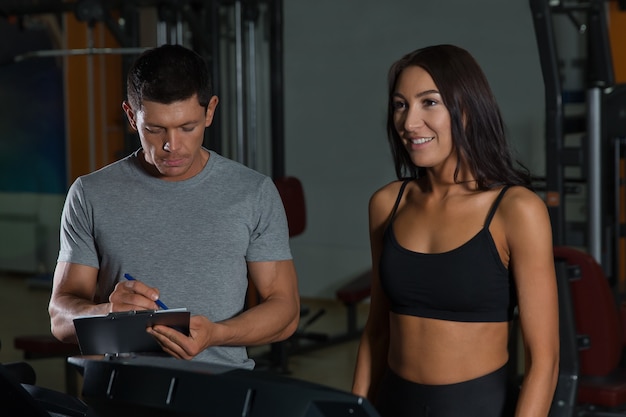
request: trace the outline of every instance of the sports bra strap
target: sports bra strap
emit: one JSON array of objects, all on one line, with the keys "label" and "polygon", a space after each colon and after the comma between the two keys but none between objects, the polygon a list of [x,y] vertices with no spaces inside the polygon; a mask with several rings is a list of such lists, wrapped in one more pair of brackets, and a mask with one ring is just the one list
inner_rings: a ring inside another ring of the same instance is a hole
[{"label": "sports bra strap", "polygon": [[510,187],[510,185],[506,185],[500,192],[492,205],[492,206],[488,215],[485,223],[484,228],[488,228],[500,202],[502,199],[505,193]]},{"label": "sports bra strap", "polygon": [[394,219],[392,218],[394,217],[400,202],[403,195],[403,193],[407,185],[412,179],[408,178],[410,179],[405,179],[400,188],[398,195],[391,213],[390,219]]},{"label": "sports bra strap", "polygon": [[[505,193],[510,187],[510,185],[506,185],[500,192],[492,205],[485,222],[484,228],[488,228],[497,209]],[[393,207],[390,218],[393,219],[403,195],[405,189],[407,185],[412,179],[405,179],[401,186],[396,200]]]}]

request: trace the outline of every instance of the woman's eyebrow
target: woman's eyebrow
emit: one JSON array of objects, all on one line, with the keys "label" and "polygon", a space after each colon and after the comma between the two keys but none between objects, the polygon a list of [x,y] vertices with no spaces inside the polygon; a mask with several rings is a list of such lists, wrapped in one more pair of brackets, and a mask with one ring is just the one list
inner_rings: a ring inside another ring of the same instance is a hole
[{"label": "woman's eyebrow", "polygon": [[[438,90],[430,89],[432,90],[426,90],[418,93],[413,97],[417,97],[417,98],[432,94],[436,94],[440,95],[440,94]],[[392,95],[395,97],[404,97],[401,93],[397,92],[396,92]]]}]

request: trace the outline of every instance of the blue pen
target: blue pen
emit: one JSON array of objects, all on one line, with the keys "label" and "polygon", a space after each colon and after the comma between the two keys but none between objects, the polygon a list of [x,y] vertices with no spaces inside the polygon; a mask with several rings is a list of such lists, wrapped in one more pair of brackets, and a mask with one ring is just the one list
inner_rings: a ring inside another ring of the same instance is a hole
[{"label": "blue pen", "polygon": [[[161,309],[166,310],[169,308],[162,302],[158,299],[155,302]],[[125,273],[124,276],[127,280],[131,281],[135,281],[135,278],[133,277],[129,274]]]}]

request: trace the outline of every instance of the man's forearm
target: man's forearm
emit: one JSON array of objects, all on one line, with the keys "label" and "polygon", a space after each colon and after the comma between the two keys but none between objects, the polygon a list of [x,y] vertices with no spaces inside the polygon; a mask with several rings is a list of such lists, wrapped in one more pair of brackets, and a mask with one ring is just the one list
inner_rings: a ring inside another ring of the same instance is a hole
[{"label": "man's forearm", "polygon": [[218,323],[222,327],[217,336],[221,341],[216,344],[225,345],[249,346],[260,345],[285,340],[296,331],[299,321],[299,304],[297,300],[269,299],[231,319]]},{"label": "man's forearm", "polygon": [[49,305],[49,312],[51,323],[51,333],[59,340],[68,343],[77,343],[73,320],[77,317],[82,316],[107,314],[110,310],[109,303],[97,304],[74,296],[64,295],[59,295],[52,298]]}]

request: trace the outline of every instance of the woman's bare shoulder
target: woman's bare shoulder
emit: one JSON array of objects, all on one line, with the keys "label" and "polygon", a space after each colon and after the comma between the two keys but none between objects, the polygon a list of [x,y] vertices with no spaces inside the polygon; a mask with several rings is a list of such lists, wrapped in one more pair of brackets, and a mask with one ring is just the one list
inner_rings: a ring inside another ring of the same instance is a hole
[{"label": "woman's bare shoulder", "polygon": [[372,195],[370,199],[370,207],[374,206],[383,205],[389,205],[389,201],[393,205],[399,193],[401,188],[404,181],[402,180],[397,180],[386,184],[375,191]]},{"label": "woman's bare shoulder", "polygon": [[525,228],[530,228],[537,231],[543,228],[550,229],[550,219],[545,201],[535,192],[523,186],[512,186],[506,193],[501,203],[499,211],[503,219],[507,225],[514,230],[519,231]]},{"label": "woman's bare shoulder", "polygon": [[378,219],[378,221],[383,221],[387,219],[392,210],[401,188],[404,181],[396,180],[385,185],[375,191],[370,198],[369,203],[370,220]]},{"label": "woman's bare shoulder", "polygon": [[535,213],[538,211],[542,212],[546,211],[546,205],[543,199],[535,192],[523,186],[512,186],[506,193],[502,201],[501,205],[504,212],[509,212],[510,214],[517,215],[531,211]]}]

